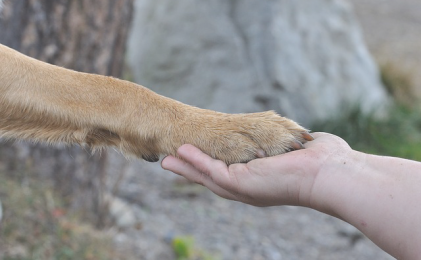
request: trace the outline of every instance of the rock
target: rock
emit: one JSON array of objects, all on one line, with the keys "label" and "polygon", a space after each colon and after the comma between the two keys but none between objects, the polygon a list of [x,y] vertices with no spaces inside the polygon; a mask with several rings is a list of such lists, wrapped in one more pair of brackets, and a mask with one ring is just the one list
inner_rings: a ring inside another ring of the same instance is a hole
[{"label": "rock", "polygon": [[123,230],[132,228],[141,227],[141,224],[135,211],[136,208],[135,205],[131,205],[127,202],[117,197],[107,194],[105,197],[106,203],[107,201],[110,216],[114,222],[116,227]]},{"label": "rock", "polygon": [[366,47],[351,8],[346,2],[339,0],[282,0],[276,1],[264,0],[260,1],[246,0],[205,0],[201,1],[189,0],[137,0],[136,11],[128,48],[128,59],[135,81],[161,94],[195,106],[233,113],[242,112],[252,112],[273,109],[306,125],[316,120],[327,118],[357,104],[361,105],[363,111],[371,111],[388,104],[388,97],[380,82],[377,68]]}]

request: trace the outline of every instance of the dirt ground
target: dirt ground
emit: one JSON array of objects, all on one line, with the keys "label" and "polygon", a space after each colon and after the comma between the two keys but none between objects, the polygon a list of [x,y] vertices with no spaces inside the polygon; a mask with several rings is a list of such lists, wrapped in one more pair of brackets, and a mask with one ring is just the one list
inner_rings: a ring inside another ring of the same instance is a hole
[{"label": "dirt ground", "polygon": [[[308,209],[292,207],[258,208],[221,199],[202,187],[194,185],[180,184],[177,177],[160,169],[159,165],[135,162],[130,167],[119,196],[129,202],[142,226],[141,230],[127,229],[117,235],[115,240],[121,250],[137,256],[136,259],[157,260],[175,260],[170,244],[171,238],[188,235],[194,237],[198,249],[208,251],[214,260],[220,259],[233,260],[254,260],[337,259],[350,260],[393,259],[361,234],[358,230],[336,219]],[[413,73],[416,85],[421,87],[421,0],[351,0],[361,24],[369,48],[379,63],[392,62],[397,66]]]}]

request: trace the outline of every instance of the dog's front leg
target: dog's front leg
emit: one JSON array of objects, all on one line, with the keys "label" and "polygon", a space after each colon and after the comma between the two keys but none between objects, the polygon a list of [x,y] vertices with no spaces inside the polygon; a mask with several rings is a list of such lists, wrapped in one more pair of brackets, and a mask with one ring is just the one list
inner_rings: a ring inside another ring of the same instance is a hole
[{"label": "dog's front leg", "polygon": [[0,59],[2,63],[0,67],[0,135],[5,137],[38,141],[87,144],[95,148],[106,145],[113,145],[119,147],[125,152],[138,154],[150,160],[148,155],[150,149],[154,150],[149,141],[149,135],[158,131],[153,126],[156,120],[164,120],[164,114],[160,114],[159,108],[161,103],[156,94],[145,88],[129,82],[120,80],[114,78],[78,72],[62,68],[33,59],[0,44]]},{"label": "dog's front leg", "polygon": [[23,138],[38,141],[86,144],[94,148],[109,145],[116,146],[125,153],[134,154],[149,161],[157,161],[160,154],[175,154],[178,147],[186,143],[194,144],[213,157],[223,160],[227,163],[244,162],[259,157],[274,155],[302,147],[301,142],[311,138],[304,129],[292,121],[281,117],[272,112],[232,115],[192,107],[159,95],[141,86],[125,81],[109,77],[76,72],[45,63],[28,57],[0,44],[0,59],[3,63],[0,69],[0,135],[12,138]]}]

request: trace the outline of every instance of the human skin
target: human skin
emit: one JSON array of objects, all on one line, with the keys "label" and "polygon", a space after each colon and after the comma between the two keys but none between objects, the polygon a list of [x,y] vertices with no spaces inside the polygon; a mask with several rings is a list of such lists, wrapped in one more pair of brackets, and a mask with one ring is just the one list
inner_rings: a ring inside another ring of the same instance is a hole
[{"label": "human skin", "polygon": [[169,155],[162,162],[162,167],[195,182],[205,186],[219,196],[256,206],[272,206],[291,205],[308,207],[344,220],[357,228],[381,248],[398,259],[418,259],[421,255],[421,163],[404,159],[366,154],[351,149],[347,143],[339,137],[326,133],[313,133],[314,140],[304,144],[305,149],[295,151],[272,157],[253,160],[246,164],[233,164],[228,166],[221,161],[213,159],[192,145],[183,145],[178,150],[178,158]]}]

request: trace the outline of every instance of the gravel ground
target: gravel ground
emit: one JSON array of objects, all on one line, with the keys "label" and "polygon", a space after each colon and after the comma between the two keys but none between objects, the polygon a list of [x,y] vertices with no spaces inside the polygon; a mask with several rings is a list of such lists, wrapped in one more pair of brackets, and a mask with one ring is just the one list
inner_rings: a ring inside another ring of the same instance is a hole
[{"label": "gravel ground", "polygon": [[[216,259],[239,260],[324,259],[342,259],[346,260],[359,259],[393,259],[366,238],[356,229],[336,219],[305,208],[291,207],[258,208],[222,199],[200,186],[185,183],[174,175],[161,169],[158,164],[152,164],[141,162],[132,162],[129,167],[120,189],[119,196],[125,200],[141,225],[142,229],[125,228],[114,237],[122,252],[136,256],[132,259],[158,260],[170,260],[175,259],[169,242],[173,237],[185,235],[193,236],[198,247],[212,254]],[[420,64],[421,60],[421,2],[417,0],[351,0],[362,25],[368,46],[379,62],[391,62],[413,73],[416,86],[421,86]]]}]

